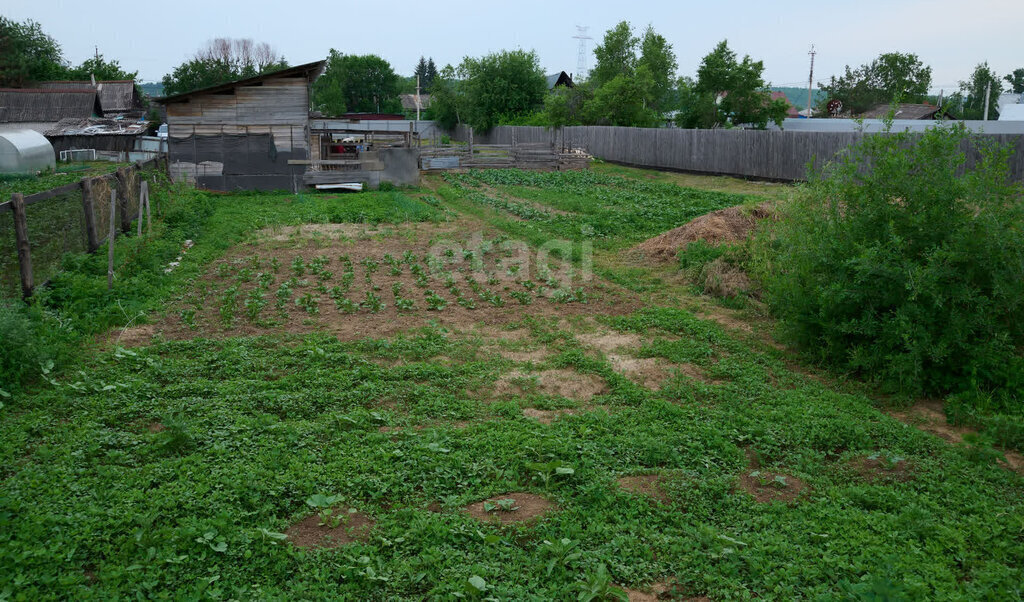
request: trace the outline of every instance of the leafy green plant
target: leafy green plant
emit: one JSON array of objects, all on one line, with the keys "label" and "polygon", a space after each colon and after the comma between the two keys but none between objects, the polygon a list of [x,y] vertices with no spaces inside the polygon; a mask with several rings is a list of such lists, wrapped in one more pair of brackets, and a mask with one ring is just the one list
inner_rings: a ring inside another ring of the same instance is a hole
[{"label": "leafy green plant", "polygon": [[438,295],[432,290],[428,290],[424,292],[428,310],[439,311],[445,308],[448,302],[442,297]]},{"label": "leafy green plant", "polygon": [[316,511],[320,520],[319,525],[331,528],[338,528],[342,518],[334,514],[333,506],[344,498],[340,495],[327,495],[318,493],[307,498],[305,503],[310,507]]},{"label": "leafy green plant", "polygon": [[366,309],[371,313],[377,313],[384,309],[386,306],[380,296],[375,294],[373,291],[367,289],[365,299],[360,305],[361,308]]},{"label": "leafy green plant", "polygon": [[293,273],[296,277],[302,277],[306,272],[306,264],[301,256],[296,256],[293,260],[291,264],[291,268]]},{"label": "leafy green plant", "polygon": [[576,583],[576,588],[578,592],[577,602],[594,602],[613,601],[628,602],[629,596],[622,588],[615,586],[605,564],[600,564],[595,573],[585,581]]},{"label": "leafy green plant", "polygon": [[552,460],[547,462],[535,462],[527,463],[526,467],[532,474],[533,479],[540,482],[545,489],[549,489],[551,484],[558,477],[567,477],[575,474],[574,469],[566,465],[562,461],[556,460]]},{"label": "leafy green plant", "polygon": [[320,299],[307,292],[295,299],[295,304],[305,310],[307,314],[314,315],[319,314],[319,303]]},{"label": "leafy green plant", "polygon": [[510,498],[506,499],[495,500],[494,502],[486,501],[483,504],[483,510],[488,513],[499,511],[504,512],[512,512],[519,509],[519,507],[515,505],[515,500]]},{"label": "leafy green plant", "polygon": [[[1007,182],[1009,150],[972,137],[963,126],[933,127],[923,134],[894,133],[882,136],[868,136],[815,177],[782,211],[755,246],[755,264],[769,303],[791,340],[819,360],[878,379],[890,390],[910,394],[1000,390],[1007,391],[1005,411],[1015,411],[1024,392],[1024,304],[1024,210],[1020,188]],[[969,167],[961,145],[970,145],[981,157]]]},{"label": "leafy green plant", "polygon": [[546,574],[550,576],[556,567],[564,567],[569,563],[581,558],[582,554],[579,550],[579,543],[567,538],[563,538],[553,542],[548,540],[543,540],[541,548],[542,553],[550,557],[546,566]]}]

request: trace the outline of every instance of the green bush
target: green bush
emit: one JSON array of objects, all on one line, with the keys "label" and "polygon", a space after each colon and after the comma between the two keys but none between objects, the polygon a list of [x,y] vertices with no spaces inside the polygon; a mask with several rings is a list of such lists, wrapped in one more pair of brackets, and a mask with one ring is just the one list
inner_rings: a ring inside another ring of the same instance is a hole
[{"label": "green bush", "polygon": [[[826,363],[866,375],[901,393],[992,392],[993,412],[1019,412],[1024,376],[1021,347],[1024,342],[1024,219],[1021,189],[1008,181],[1009,150],[970,136],[962,126],[935,127],[922,134],[870,135],[814,177],[783,210],[780,221],[768,225],[754,244],[756,271],[764,286],[766,298],[791,340]],[[968,165],[965,148],[976,149],[980,159]]]},{"label": "green bush", "polygon": [[0,385],[0,397],[5,397],[20,390],[22,383],[50,371],[66,352],[62,347],[62,341],[68,334],[60,321],[37,305],[27,306],[18,301],[0,301]]}]

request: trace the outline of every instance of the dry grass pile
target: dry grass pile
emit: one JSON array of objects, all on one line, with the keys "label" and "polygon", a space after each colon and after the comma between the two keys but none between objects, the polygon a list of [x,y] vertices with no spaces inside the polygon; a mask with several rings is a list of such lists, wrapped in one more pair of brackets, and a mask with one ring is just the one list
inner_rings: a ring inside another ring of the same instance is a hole
[{"label": "dry grass pile", "polygon": [[767,202],[754,207],[736,206],[719,210],[697,218],[684,225],[647,240],[635,246],[633,250],[641,253],[646,257],[661,261],[674,261],[678,252],[691,242],[702,241],[710,245],[739,242],[745,240],[753,231],[759,220],[772,217],[773,211]]}]

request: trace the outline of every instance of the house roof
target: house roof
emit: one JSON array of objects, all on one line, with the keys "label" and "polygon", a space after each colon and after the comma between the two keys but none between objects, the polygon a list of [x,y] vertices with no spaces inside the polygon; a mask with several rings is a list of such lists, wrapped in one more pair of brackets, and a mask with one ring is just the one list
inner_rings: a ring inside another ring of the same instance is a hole
[{"label": "house roof", "polygon": [[546,81],[548,90],[552,90],[559,85],[573,88],[574,84],[570,76],[564,71],[558,72],[558,73],[546,75]]},{"label": "house roof", "polygon": [[23,88],[19,89],[0,89],[0,123],[21,122],[56,122],[65,118],[88,118],[94,115],[102,115],[102,109],[99,104],[96,91],[91,89],[59,88],[40,89],[36,88]]},{"label": "house roof", "polygon": [[[926,103],[919,104],[901,103],[895,106],[895,119],[929,120],[942,118],[946,114],[940,107]],[[860,118],[871,119],[882,119],[887,117],[893,106],[889,104],[881,104],[859,115]]]},{"label": "house roof", "polygon": [[780,100],[787,102],[787,117],[792,118],[796,118],[800,116],[800,114],[795,107],[790,102],[787,95],[783,92],[779,91],[770,91],[770,97],[771,101]]},{"label": "house roof", "polygon": [[1009,104],[1004,106],[998,117],[998,121],[1024,121],[1024,104]]},{"label": "house roof", "polygon": [[[416,110],[416,94],[401,94],[400,98],[403,110]],[[420,94],[420,109],[426,109],[430,107],[431,97],[429,94]]]},{"label": "house roof", "polygon": [[141,100],[138,96],[134,80],[104,80],[96,82],[95,89],[91,81],[51,81],[41,83],[39,87],[45,89],[75,89],[90,90],[94,89],[98,92],[101,106],[104,113],[122,113],[136,111],[142,108]]},{"label": "house roof", "polygon": [[46,137],[71,136],[115,135],[134,136],[145,134],[148,124],[145,120],[90,118],[83,119],[77,118],[67,118],[61,120],[43,133]]},{"label": "house roof", "polygon": [[314,62],[265,73],[253,77],[242,79],[166,97],[154,99],[156,102],[165,104],[173,102],[183,101],[196,94],[216,93],[238,87],[256,84],[271,78],[288,77],[302,75],[315,80],[323,71],[326,61]]}]

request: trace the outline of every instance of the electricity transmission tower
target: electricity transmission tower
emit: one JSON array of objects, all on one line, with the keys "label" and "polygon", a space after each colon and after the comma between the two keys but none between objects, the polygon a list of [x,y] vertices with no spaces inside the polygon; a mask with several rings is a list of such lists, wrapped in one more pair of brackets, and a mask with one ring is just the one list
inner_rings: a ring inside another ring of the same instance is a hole
[{"label": "electricity transmission tower", "polygon": [[587,77],[587,41],[594,39],[587,34],[589,27],[576,25],[577,35],[572,38],[579,40],[578,56],[577,73],[576,77],[577,81],[584,81]]}]

